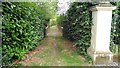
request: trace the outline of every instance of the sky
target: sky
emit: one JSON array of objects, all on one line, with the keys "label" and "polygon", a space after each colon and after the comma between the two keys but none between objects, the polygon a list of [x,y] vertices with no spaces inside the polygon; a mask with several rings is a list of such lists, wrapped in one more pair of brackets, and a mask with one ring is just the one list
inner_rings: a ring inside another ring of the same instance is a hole
[{"label": "sky", "polygon": [[58,0],[58,14],[64,14],[69,8],[70,0]]}]

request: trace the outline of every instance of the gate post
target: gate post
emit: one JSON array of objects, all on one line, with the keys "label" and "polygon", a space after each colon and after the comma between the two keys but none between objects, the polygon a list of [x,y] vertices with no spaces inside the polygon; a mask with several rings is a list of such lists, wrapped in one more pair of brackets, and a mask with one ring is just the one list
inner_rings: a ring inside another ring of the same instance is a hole
[{"label": "gate post", "polygon": [[116,7],[111,5],[110,3],[101,3],[93,7],[91,7],[92,15],[93,21],[92,19],[93,24],[91,32],[92,33],[91,40],[91,45],[88,49],[87,51],[90,56],[92,57],[94,65],[95,64],[108,64],[112,62],[113,62],[113,56],[112,51],[111,53],[109,48],[110,44],[110,38],[111,28],[112,14],[112,10],[116,9]]}]

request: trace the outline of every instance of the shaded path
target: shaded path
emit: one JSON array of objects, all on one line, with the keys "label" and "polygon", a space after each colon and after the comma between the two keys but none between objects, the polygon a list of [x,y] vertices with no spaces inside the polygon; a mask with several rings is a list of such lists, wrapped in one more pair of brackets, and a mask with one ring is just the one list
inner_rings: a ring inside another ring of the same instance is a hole
[{"label": "shaded path", "polygon": [[85,65],[85,66],[89,64],[85,62],[85,59],[78,54],[75,47],[73,47],[73,43],[67,40],[62,37],[62,33],[60,29],[59,30],[57,26],[53,26],[51,27],[47,30],[47,37],[45,38],[41,41],[41,45],[40,45],[33,51],[27,54],[27,58],[19,63],[23,64],[21,65],[28,66],[78,66]]}]

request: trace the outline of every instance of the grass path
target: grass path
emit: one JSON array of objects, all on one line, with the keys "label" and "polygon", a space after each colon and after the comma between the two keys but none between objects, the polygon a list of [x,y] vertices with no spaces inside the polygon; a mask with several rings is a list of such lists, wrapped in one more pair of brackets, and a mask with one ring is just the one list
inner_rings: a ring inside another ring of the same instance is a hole
[{"label": "grass path", "polygon": [[24,60],[19,62],[23,65],[26,66],[81,66],[85,65],[85,66],[89,64],[85,62],[85,59],[78,54],[76,49],[77,48],[73,47],[73,43],[67,40],[62,37],[62,33],[58,28],[57,26],[52,26],[54,27],[50,27],[47,31],[47,37],[42,40],[41,45],[40,45],[33,51],[27,54],[27,58]]}]

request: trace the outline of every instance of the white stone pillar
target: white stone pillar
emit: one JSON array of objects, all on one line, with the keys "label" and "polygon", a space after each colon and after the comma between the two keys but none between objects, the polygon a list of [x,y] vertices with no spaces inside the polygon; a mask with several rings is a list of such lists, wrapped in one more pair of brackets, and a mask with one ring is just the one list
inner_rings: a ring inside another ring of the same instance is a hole
[{"label": "white stone pillar", "polygon": [[107,63],[112,62],[112,54],[109,49],[110,43],[110,38],[111,28],[112,14],[112,10],[113,10],[117,7],[111,6],[104,6],[98,5],[96,6],[91,8],[93,21],[93,24],[91,32],[92,33],[91,40],[91,45],[89,49],[88,47],[88,54],[92,57],[93,61],[95,64],[99,64],[103,63],[103,64]]}]

